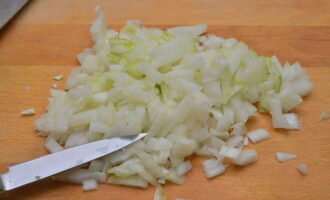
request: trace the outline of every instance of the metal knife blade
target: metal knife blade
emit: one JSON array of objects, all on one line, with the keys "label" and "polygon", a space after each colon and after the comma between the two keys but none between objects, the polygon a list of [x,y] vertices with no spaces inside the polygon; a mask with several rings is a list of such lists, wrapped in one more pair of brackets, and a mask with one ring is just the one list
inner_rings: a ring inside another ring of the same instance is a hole
[{"label": "metal knife blade", "polygon": [[1,0],[0,5],[0,30],[18,11],[29,1],[27,0]]},{"label": "metal knife blade", "polygon": [[146,133],[143,133],[133,136],[109,138],[86,144],[74,147],[55,153],[51,154],[29,161],[9,167],[9,172],[0,175],[0,191],[6,190],[10,190],[41,179],[45,178],[58,173],[72,168],[109,154],[123,148],[128,145],[142,138],[148,134]]}]

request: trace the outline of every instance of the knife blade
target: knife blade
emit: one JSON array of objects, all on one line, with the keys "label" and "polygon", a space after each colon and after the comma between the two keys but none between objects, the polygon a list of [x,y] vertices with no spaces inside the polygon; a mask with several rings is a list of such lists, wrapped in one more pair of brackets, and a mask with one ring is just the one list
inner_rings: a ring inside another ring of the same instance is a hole
[{"label": "knife blade", "polygon": [[18,11],[29,1],[27,0],[1,0],[0,5],[0,30]]},{"label": "knife blade", "polygon": [[123,148],[132,143],[142,138],[148,134],[146,133],[141,133],[134,136],[130,136],[109,138],[66,149],[62,151],[44,156],[39,158],[9,167],[9,171],[6,173],[0,175],[0,191],[5,191],[13,189],[39,180],[56,174],[96,159],[116,151]]}]

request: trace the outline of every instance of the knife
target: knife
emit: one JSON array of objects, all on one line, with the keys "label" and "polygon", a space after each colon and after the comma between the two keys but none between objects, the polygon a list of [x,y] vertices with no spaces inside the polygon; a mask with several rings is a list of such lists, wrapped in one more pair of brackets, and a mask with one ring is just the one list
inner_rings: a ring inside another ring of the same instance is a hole
[{"label": "knife", "polygon": [[27,0],[1,0],[0,5],[0,30],[18,11],[29,1]]},{"label": "knife", "polygon": [[146,133],[140,133],[140,134],[132,136],[119,137],[109,138],[66,149],[56,153],[51,154],[29,161],[9,167],[9,171],[6,173],[0,175],[0,192],[10,190],[42,179],[56,174],[63,171],[67,170],[109,154],[123,148],[128,145],[142,138],[148,134]]}]

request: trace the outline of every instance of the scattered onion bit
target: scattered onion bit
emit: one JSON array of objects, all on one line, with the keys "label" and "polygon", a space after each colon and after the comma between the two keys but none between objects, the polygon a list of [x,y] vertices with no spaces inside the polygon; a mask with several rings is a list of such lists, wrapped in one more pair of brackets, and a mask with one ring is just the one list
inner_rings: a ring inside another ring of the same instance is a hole
[{"label": "scattered onion bit", "polygon": [[330,113],[326,111],[322,111],[319,118],[319,121],[323,121],[326,120],[330,118]]},{"label": "scattered onion bit", "polygon": [[63,79],[65,77],[62,75],[57,75],[53,77],[54,80],[59,81]]},{"label": "scattered onion bit", "polygon": [[57,84],[53,84],[50,86],[54,89],[57,89],[58,88]]},{"label": "scattered onion bit", "polygon": [[30,91],[31,87],[29,86],[24,86],[24,88],[23,88],[25,92],[26,92]]},{"label": "scattered onion bit", "polygon": [[308,173],[307,165],[305,164],[300,164],[297,166],[297,170],[303,175],[307,175]]},{"label": "scattered onion bit", "polygon": [[290,154],[282,152],[276,152],[276,157],[279,162],[285,162],[292,159],[295,159],[297,156],[293,154]]},{"label": "scattered onion bit", "polygon": [[234,163],[237,165],[244,166],[252,163],[257,161],[258,157],[257,156],[257,152],[254,150],[245,150],[241,152],[237,159],[234,160]]},{"label": "scattered onion bit", "polygon": [[24,110],[21,112],[22,117],[23,116],[35,115],[36,113],[36,111],[32,108]]}]

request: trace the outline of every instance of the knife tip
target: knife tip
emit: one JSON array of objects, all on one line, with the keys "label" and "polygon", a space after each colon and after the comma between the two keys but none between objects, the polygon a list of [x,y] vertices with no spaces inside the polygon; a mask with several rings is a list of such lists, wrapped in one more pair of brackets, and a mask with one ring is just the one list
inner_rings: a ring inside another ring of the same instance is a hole
[{"label": "knife tip", "polygon": [[146,136],[148,133],[142,133],[138,134],[138,135],[136,139],[137,140],[138,140]]}]

